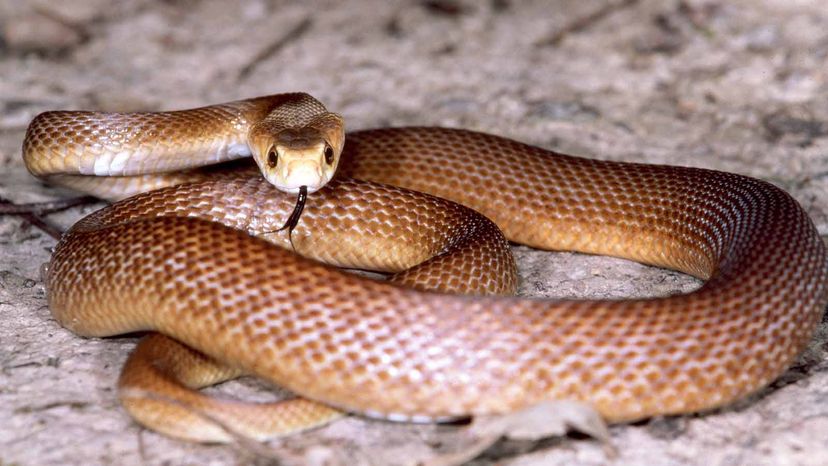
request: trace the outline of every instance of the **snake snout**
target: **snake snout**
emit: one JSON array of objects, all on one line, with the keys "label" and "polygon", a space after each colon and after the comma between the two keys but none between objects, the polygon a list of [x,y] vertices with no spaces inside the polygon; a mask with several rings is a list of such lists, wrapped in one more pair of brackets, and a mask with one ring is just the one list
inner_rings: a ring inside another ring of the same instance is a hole
[{"label": "snake snout", "polygon": [[279,171],[280,184],[279,188],[284,191],[292,193],[297,193],[302,186],[306,186],[309,192],[313,192],[319,189],[326,184],[328,180],[325,176],[321,166],[316,160],[310,159],[298,159],[285,162]]}]

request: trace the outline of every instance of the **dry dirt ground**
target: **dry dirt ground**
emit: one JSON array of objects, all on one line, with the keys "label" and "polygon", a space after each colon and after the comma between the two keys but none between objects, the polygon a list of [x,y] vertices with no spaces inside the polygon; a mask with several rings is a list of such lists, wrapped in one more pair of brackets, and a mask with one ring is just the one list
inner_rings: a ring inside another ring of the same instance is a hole
[{"label": "dry dirt ground", "polygon": [[[412,124],[458,126],[491,132],[570,153],[608,159],[709,167],[767,179],[789,191],[807,210],[824,236],[828,231],[828,5],[822,0],[724,0],[384,1],[175,0],[159,1],[74,0],[61,2],[0,0],[0,196],[24,203],[68,196],[29,177],[19,158],[25,124],[40,111],[55,109],[149,110],[182,108],[283,91],[306,90],[346,116],[349,129]],[[266,454],[250,446],[204,446],[178,442],[138,428],[117,404],[113,386],[134,338],[82,339],[57,326],[47,310],[38,270],[56,242],[18,217],[0,220],[0,465],[261,464],[412,464],[457,449],[458,427],[397,425],[351,418],[315,431],[268,444]],[[525,465],[585,464],[828,465],[828,345],[824,323],[804,356],[772,386],[746,401],[710,414],[656,419],[610,429],[617,456],[609,456],[598,442],[575,435],[538,442],[502,441],[471,464]],[[529,296],[619,297],[676,293],[699,285],[679,274],[606,258],[535,252],[516,246],[523,274],[522,294]],[[233,382],[222,389],[258,400],[272,395],[255,382]],[[50,221],[64,228],[98,205],[50,216]]]}]

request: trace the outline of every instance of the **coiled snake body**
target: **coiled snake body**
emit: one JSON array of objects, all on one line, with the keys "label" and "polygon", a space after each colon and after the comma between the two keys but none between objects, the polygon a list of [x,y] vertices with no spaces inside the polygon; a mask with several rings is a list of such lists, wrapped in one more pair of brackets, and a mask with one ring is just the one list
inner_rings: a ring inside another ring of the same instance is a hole
[{"label": "coiled snake body", "polygon": [[[154,187],[189,182],[127,199],[82,220],[60,241],[45,276],[50,308],[58,321],[78,334],[96,336],[145,330],[161,332],[138,346],[122,377],[122,400],[142,423],[183,438],[220,439],[227,434],[203,419],[216,418],[256,437],[263,430],[287,431],[338,416],[334,408],[393,419],[431,420],[510,411],[549,398],[588,402],[608,421],[626,421],[659,414],[692,412],[720,406],[759,389],[777,377],[805,347],[828,302],[828,265],[824,245],[803,209],[786,193],[768,183],[738,175],[701,169],[599,161],[562,155],[492,135],[444,128],[396,128],[351,133],[343,151],[336,117],[325,116],[321,138],[296,129],[317,117],[288,115],[289,149],[339,162],[337,178],[313,194],[293,238],[296,251],[340,265],[395,272],[390,283],[354,276],[302,258],[247,233],[287,246],[285,235],[275,233],[292,206],[292,197],[277,190],[250,166],[210,172],[192,167],[258,153],[266,168],[268,148],[278,146],[279,169],[284,143],[244,144],[254,119],[265,119],[286,102],[304,112],[312,98],[300,94],[256,99],[188,111],[137,115],[52,112],[36,117],[27,132],[23,156],[33,174],[111,198]],[[492,223],[466,208],[438,199],[447,198],[476,210],[495,222],[508,240],[541,248],[611,255],[678,270],[706,280],[700,289],[684,295],[631,300],[555,301],[498,296],[515,290],[514,266],[505,241]],[[265,411],[224,404],[212,412],[211,401],[184,388],[202,386],[243,373],[253,373],[309,399],[279,406],[286,424],[243,430]],[[474,292],[473,297],[445,291]]]}]

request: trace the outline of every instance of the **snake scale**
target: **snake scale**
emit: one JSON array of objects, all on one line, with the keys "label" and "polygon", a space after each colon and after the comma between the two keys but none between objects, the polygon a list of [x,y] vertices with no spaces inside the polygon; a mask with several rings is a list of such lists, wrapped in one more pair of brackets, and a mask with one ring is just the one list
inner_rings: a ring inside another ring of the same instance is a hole
[{"label": "snake scale", "polygon": [[[100,336],[139,331],[157,331],[140,344],[121,377],[121,399],[138,421],[171,435],[196,440],[226,440],[224,425],[256,438],[327,422],[345,411],[394,420],[435,421],[471,415],[509,412],[546,399],[588,402],[609,422],[629,421],[655,415],[693,412],[723,406],[772,382],[806,346],[828,303],[828,264],[824,244],[806,213],[790,195],[766,182],[739,175],[703,169],[592,160],[560,154],[488,134],[448,128],[389,128],[349,133],[345,144],[342,120],[306,94],[285,94],[175,112],[124,114],[49,112],[37,116],[28,129],[22,153],[34,175],[111,199],[162,187],[118,202],[81,220],[59,242],[44,277],[50,309],[60,324],[83,336]],[[705,280],[700,288],[688,294],[629,300],[542,300],[503,296],[515,290],[515,270],[506,239],[538,248],[610,255],[681,271]],[[264,407],[210,399],[191,389],[250,373],[298,393],[303,399]],[[305,213],[293,234],[294,254],[278,228],[293,205],[289,175],[277,173],[290,163],[293,152],[303,185],[313,184]],[[314,259],[341,266],[390,272],[390,281],[378,281],[337,270]],[[257,163],[216,169],[198,167],[253,155]],[[270,139],[256,131],[264,125],[277,134]],[[324,168],[313,173],[309,160]]]}]

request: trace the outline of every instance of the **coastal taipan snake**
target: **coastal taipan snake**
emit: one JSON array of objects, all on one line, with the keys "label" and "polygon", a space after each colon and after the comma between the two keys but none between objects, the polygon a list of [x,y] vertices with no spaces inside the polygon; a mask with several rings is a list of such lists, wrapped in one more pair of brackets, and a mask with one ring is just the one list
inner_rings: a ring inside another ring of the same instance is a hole
[{"label": "coastal taipan snake", "polygon": [[[285,94],[177,112],[130,114],[47,111],[30,124],[22,151],[27,166],[34,175],[112,200],[163,186],[169,187],[126,199],[80,220],[60,241],[44,276],[50,308],[57,321],[80,335],[100,336],[139,331],[158,331],[140,343],[121,378],[121,398],[136,420],[171,435],[198,440],[226,440],[226,427],[257,438],[321,423],[340,415],[334,409],[397,420],[442,420],[465,416],[509,412],[543,400],[574,400],[591,405],[608,421],[628,421],[655,415],[692,412],[721,406],[753,392],[775,379],[806,346],[828,302],[828,263],[823,242],[804,210],[785,192],[764,181],[712,170],[591,160],[558,154],[493,135],[447,128],[387,128],[344,134],[341,119],[306,94]],[[688,294],[646,299],[553,301],[500,296],[515,291],[515,271],[508,245],[494,224],[512,241],[539,248],[618,256],[677,270],[705,279],[702,287]],[[255,375],[293,391],[307,400],[265,408],[215,402],[177,384],[199,387],[246,373]],[[291,193],[301,184],[314,192],[292,238],[296,252],[340,266],[392,272],[391,283],[356,276],[296,255],[279,229],[293,206],[295,196],[277,191],[274,184]],[[252,154],[258,163],[206,170],[203,165],[245,157]],[[298,182],[282,171],[293,164]],[[287,247],[278,248],[252,234]]]}]

